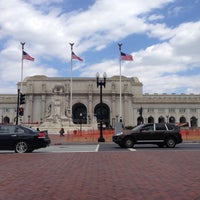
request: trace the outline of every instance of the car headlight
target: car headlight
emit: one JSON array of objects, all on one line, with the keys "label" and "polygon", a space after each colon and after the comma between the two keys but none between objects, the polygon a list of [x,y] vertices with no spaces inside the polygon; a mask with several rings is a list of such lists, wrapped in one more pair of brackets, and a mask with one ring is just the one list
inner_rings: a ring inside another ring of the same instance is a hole
[{"label": "car headlight", "polygon": [[124,134],[122,133],[124,132],[119,132],[114,135],[118,136]]}]

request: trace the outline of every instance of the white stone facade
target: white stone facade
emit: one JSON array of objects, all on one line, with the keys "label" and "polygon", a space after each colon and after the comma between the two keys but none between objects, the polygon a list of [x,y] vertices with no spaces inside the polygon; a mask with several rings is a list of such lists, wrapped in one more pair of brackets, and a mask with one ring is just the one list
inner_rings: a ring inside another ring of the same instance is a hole
[{"label": "white stone facade", "polygon": [[[81,124],[81,128],[98,128],[94,126],[98,120],[99,122],[100,113],[100,91],[96,84],[96,78],[78,78],[74,77],[72,81],[72,119],[70,112],[70,93],[71,83],[70,78],[64,78],[40,76],[26,77],[23,82],[17,85],[21,87],[21,92],[26,94],[26,104],[23,105],[24,109],[24,115],[21,120],[22,122],[32,124],[46,128],[51,127],[59,127],[61,126],[70,128],[79,127]],[[183,123],[187,122],[190,126],[199,127],[200,109],[200,95],[187,95],[183,94],[179,95],[175,94],[143,94],[143,84],[135,77],[128,78],[126,77],[122,77],[122,115],[124,126],[134,126],[142,122],[159,122],[163,121],[168,122]],[[115,122],[119,120],[120,97],[119,92],[120,91],[119,76],[115,76],[106,79],[106,86],[103,90],[103,124],[108,127],[114,127]],[[1,122],[5,122],[8,118],[10,123],[15,123],[17,103],[17,95],[2,95],[0,97],[0,108]]]}]

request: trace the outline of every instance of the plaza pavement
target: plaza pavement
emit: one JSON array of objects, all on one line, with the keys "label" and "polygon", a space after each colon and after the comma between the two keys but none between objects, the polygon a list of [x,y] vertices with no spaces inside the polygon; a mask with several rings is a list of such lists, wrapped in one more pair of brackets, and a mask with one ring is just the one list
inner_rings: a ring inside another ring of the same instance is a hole
[{"label": "plaza pavement", "polygon": [[162,200],[200,200],[200,151],[156,151],[150,150],[148,151],[97,152],[83,153],[42,153],[20,154],[8,153],[0,154],[1,165],[0,166],[0,200],[20,200],[24,199],[29,200]]}]

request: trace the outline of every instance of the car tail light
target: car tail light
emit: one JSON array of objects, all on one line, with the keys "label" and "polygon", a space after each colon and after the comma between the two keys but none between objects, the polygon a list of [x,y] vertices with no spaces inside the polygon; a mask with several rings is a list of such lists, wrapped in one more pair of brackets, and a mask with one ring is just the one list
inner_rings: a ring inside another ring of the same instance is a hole
[{"label": "car tail light", "polygon": [[45,138],[45,136],[46,136],[44,132],[40,132],[38,138],[43,139],[41,138]]}]

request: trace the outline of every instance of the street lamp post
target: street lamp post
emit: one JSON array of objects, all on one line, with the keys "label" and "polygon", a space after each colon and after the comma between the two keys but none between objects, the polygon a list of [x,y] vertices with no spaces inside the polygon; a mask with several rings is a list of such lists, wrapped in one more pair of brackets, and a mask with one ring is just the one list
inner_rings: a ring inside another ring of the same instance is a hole
[{"label": "street lamp post", "polygon": [[102,122],[103,118],[102,111],[102,87],[103,85],[105,89],[106,83],[106,73],[104,72],[103,76],[103,80],[99,80],[99,74],[97,71],[96,77],[97,81],[96,79],[97,85],[97,89],[100,85],[100,137],[98,138],[98,142],[105,142],[105,139],[103,137]]}]

